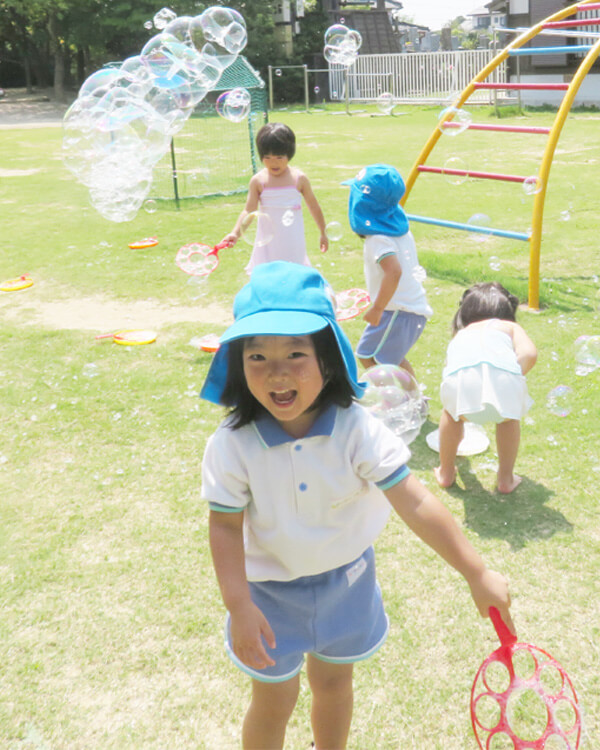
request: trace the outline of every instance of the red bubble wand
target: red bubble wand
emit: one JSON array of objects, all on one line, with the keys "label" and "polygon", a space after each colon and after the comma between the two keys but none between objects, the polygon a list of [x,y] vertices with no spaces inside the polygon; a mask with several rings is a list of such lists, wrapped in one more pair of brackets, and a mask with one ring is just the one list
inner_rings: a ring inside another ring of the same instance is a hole
[{"label": "red bubble wand", "polygon": [[225,241],[212,247],[202,243],[192,243],[182,246],[176,254],[175,261],[179,268],[189,275],[196,276],[207,276],[215,270],[219,263],[219,259],[218,254],[219,250],[230,247],[232,243]]},{"label": "red bubble wand", "polygon": [[502,645],[483,661],[476,675],[471,692],[471,719],[474,732],[480,748],[484,750],[576,750],[580,745],[582,721],[581,712],[575,690],[565,670],[550,654],[530,644],[517,642],[517,637],[512,634],[494,606],[488,611]]}]

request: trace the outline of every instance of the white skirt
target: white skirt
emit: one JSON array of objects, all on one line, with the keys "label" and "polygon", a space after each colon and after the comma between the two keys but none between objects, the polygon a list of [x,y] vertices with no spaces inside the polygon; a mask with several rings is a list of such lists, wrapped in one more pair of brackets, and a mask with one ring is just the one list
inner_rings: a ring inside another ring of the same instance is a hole
[{"label": "white skirt", "polygon": [[442,404],[456,422],[462,417],[476,424],[499,423],[507,419],[519,420],[527,413],[533,402],[528,393],[525,376],[499,369],[487,363],[482,363],[478,365],[460,370],[447,377],[441,384],[440,393]]}]

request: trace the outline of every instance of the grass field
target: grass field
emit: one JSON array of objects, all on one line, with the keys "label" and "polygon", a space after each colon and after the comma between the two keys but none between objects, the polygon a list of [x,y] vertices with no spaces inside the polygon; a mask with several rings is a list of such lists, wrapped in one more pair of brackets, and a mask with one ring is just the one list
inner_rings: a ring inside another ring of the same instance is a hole
[{"label": "grass field", "polygon": [[[3,130],[0,140],[1,280],[29,272],[36,283],[28,291],[0,293],[0,379],[2,426],[0,451],[0,747],[10,750],[227,749],[239,747],[239,731],[248,696],[247,680],[229,663],[222,647],[223,608],[212,571],[207,541],[207,509],[200,495],[200,466],[204,444],[223,416],[219,409],[196,398],[211,358],[189,344],[193,336],[225,330],[234,295],[244,282],[248,244],[223,252],[219,268],[204,285],[193,285],[173,262],[178,247],[197,239],[214,244],[230,229],[243,205],[243,196],[186,202],[178,212],[170,202],[123,225],[101,219],[60,160],[60,128]],[[517,470],[524,480],[513,496],[501,497],[494,490],[496,459],[493,439],[488,452],[460,460],[458,486],[438,493],[487,562],[510,578],[519,638],[544,648],[565,665],[579,694],[586,719],[581,748],[600,748],[600,528],[599,371],[577,375],[574,344],[579,335],[600,334],[600,298],[597,203],[600,114],[572,112],[559,143],[548,186],[541,257],[541,311],[521,311],[519,319],[539,347],[539,361],[527,379],[535,405],[524,422]],[[498,645],[491,623],[478,617],[463,580],[394,519],[377,542],[379,576],[391,624],[390,638],[379,654],[356,668],[356,702],[349,749],[463,750],[476,749],[468,711],[471,684],[481,660]],[[394,117],[371,117],[369,110],[349,116],[332,109],[308,114],[288,110],[270,113],[296,130],[298,148],[294,163],[308,174],[328,220],[342,222],[346,232],[324,257],[317,250],[317,232],[308,214],[305,218],[310,257],[337,290],[363,285],[361,243],[347,228],[347,189],[339,184],[372,161],[394,163],[405,176],[438,118],[436,108],[401,108]],[[413,225],[434,316],[409,357],[431,400],[431,416],[412,446],[411,470],[433,490],[436,456],[424,442],[440,415],[438,390],[451,319],[463,288],[476,281],[497,279],[526,301],[528,268],[527,243]],[[406,207],[409,212],[462,221],[484,212],[497,227],[527,232],[533,200],[517,186],[469,181],[457,186],[441,176],[421,175]],[[536,174],[545,139],[470,132],[441,140],[428,163],[442,165],[457,156],[472,169]],[[128,348],[95,339],[95,333],[148,325],[159,331],[156,344]],[[310,746],[309,693],[305,686],[288,732],[287,749],[301,750]],[[558,417],[546,407],[547,393],[561,383],[572,388],[568,416]],[[549,126],[553,116],[546,111],[502,120]],[[129,241],[156,234],[160,244],[148,250],[129,250]],[[359,318],[343,325],[355,344],[363,326]],[[488,122],[489,112],[481,109],[473,118]]]}]

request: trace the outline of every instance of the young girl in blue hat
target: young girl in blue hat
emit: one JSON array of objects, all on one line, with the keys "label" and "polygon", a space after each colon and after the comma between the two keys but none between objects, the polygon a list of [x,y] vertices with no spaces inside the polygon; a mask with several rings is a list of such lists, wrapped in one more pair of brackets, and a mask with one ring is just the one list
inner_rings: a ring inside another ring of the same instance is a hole
[{"label": "young girl in blue hat", "polygon": [[404,181],[393,165],[373,164],[362,169],[354,179],[343,182],[350,186],[349,205],[349,223],[354,232],[364,238],[363,258],[366,283],[371,302],[363,316],[367,324],[356,349],[357,356],[365,368],[380,364],[400,365],[414,376],[414,371],[406,355],[419,338],[432,311],[428,303],[422,281],[423,270],[418,261],[416,247],[405,213],[398,203],[405,191]]},{"label": "young girl in blue hat", "polygon": [[351,723],[353,664],[374,654],[387,638],[388,624],[375,574],[373,543],[386,524],[391,508],[434,550],[465,577],[481,615],[495,605],[511,628],[510,599],[505,577],[488,569],[444,507],[408,470],[409,452],[403,441],[357,403],[363,393],[350,343],[336,321],[330,288],[317,270],[283,261],[259,265],[234,301],[234,323],[223,335],[200,396],[230,408],[228,415],[208,441],[202,464],[202,495],[210,502],[209,531],[214,567],[226,609],[226,651],[235,664],[252,678],[252,699],[243,723],[243,748],[283,749],[286,727],[299,695],[299,675],[305,658],[313,699],[311,722],[317,750],[345,749]]}]

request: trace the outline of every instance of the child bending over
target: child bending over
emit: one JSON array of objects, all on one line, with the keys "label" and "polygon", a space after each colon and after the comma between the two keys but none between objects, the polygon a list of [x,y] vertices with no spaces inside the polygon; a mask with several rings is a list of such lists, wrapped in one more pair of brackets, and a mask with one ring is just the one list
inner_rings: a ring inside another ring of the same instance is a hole
[{"label": "child bending over", "polygon": [[499,463],[497,482],[498,492],[505,494],[512,492],[521,482],[521,477],[513,473],[520,442],[520,420],[528,411],[532,402],[529,396],[525,376],[536,363],[537,349],[522,327],[515,322],[518,299],[497,282],[476,284],[465,291],[452,323],[453,337],[449,344],[440,392],[443,409],[440,420],[439,437],[440,465],[433,471],[440,486],[449,487],[454,483],[456,476],[455,458],[464,433],[464,420],[480,424],[495,423],[497,448]]}]

